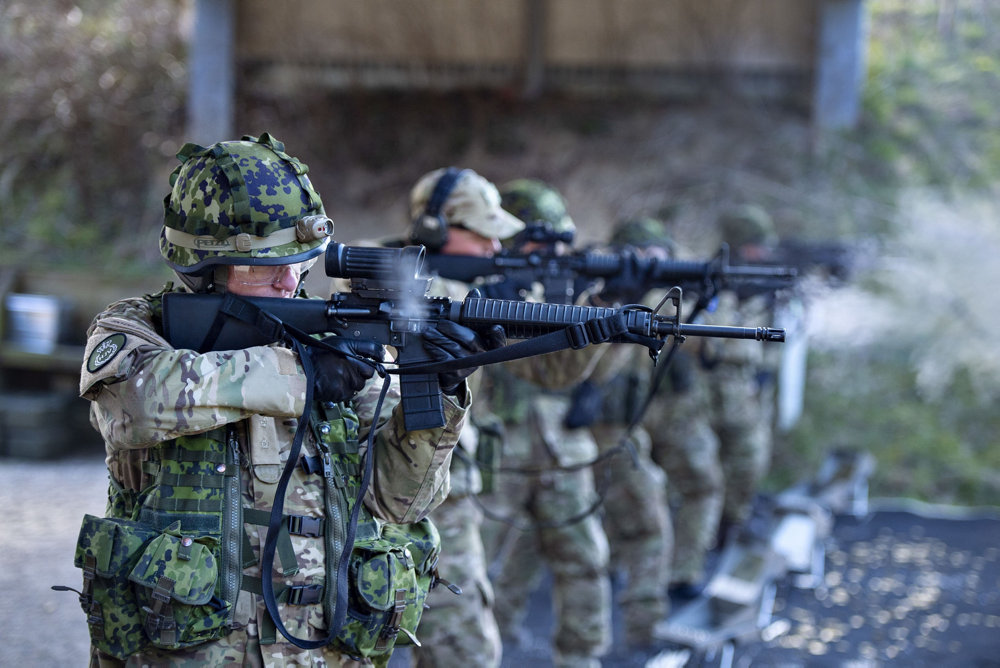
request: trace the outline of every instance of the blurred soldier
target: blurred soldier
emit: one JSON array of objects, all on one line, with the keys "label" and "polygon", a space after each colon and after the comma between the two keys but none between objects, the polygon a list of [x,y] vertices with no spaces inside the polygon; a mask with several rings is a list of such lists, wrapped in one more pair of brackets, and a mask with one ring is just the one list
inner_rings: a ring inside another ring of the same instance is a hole
[{"label": "blurred soldier", "polygon": [[[501,640],[492,609],[494,596],[487,574],[487,563],[480,531],[483,519],[482,510],[473,497],[482,491],[482,477],[476,463],[480,445],[485,449],[494,448],[499,427],[479,397],[478,374],[470,380],[477,399],[477,408],[461,433],[456,453],[451,462],[451,490],[447,498],[431,515],[443,542],[438,568],[438,576],[461,591],[460,595],[444,587],[437,587],[429,593],[419,630],[422,646],[411,650],[417,665],[429,668],[499,667],[501,656]],[[501,249],[500,240],[511,238],[525,227],[522,222],[501,208],[500,197],[495,186],[472,170],[450,167],[427,173],[417,181],[410,193],[410,228],[405,243],[423,245],[432,253],[490,257]],[[464,300],[471,287],[467,284],[438,277],[431,284],[431,294]]]},{"label": "blurred soldier", "polygon": [[[754,495],[770,464],[774,407],[774,391],[779,348],[756,345],[751,341],[711,339],[701,348],[701,364],[710,374],[714,429],[720,440],[720,460],[723,468],[725,489],[720,531],[720,536],[724,541],[730,528],[742,526],[749,516]],[[745,204],[724,213],[717,222],[722,241],[728,244],[736,261],[752,262],[763,260],[778,242],[773,223],[767,212],[757,205]],[[715,311],[707,316],[708,322],[772,322],[774,318],[774,292],[755,292],[751,288],[721,291]]]},{"label": "blurred soldier", "polygon": [[[427,591],[413,588],[414,568],[424,569],[434,558],[436,531],[423,517],[447,495],[450,457],[471,401],[466,371],[440,374],[446,424],[440,428],[406,432],[396,380],[392,382],[382,413],[374,414],[381,383],[373,380],[372,360],[382,360],[382,346],[355,342],[342,353],[309,345],[302,354],[282,343],[206,353],[174,349],[163,337],[160,294],[119,301],[97,316],[89,330],[80,393],[92,402],[92,422],[105,439],[110,480],[106,519],[86,516],[75,557],[85,576],[81,601],[87,610],[92,640],[91,665],[370,665],[369,655],[384,663],[403,618],[413,620]],[[183,164],[172,175],[160,245],[162,255],[189,292],[295,298],[305,269],[324,251],[333,228],[301,162],[285,153],[282,143],[265,134],[203,147],[188,143],[179,154]],[[425,341],[442,349],[441,359],[456,359],[485,348],[471,329],[450,327],[432,331]],[[338,578],[351,507],[359,511],[350,580]],[[329,633],[341,593],[347,596],[351,613],[335,638]],[[374,475],[362,500],[359,496],[365,457],[373,457]],[[273,530],[273,564],[265,551],[265,528],[276,523],[280,530]],[[410,546],[411,564],[393,557],[403,544]],[[377,592],[396,591],[393,600]],[[269,596],[264,581],[275,583]]]},{"label": "blurred soldier", "polygon": [[[698,595],[704,583],[706,554],[714,547],[722,509],[723,474],[719,459],[719,442],[711,425],[711,411],[706,374],[697,367],[697,351],[703,339],[693,337],[677,349],[669,366],[650,368],[648,364],[635,367],[643,372],[643,394],[655,391],[641,420],[651,441],[651,458],[664,472],[669,483],[665,508],[669,508],[672,542],[668,572],[671,594],[682,600]],[[656,253],[665,258],[676,256],[680,250],[661,221],[648,217],[625,222],[616,232],[613,241],[641,247],[647,255]],[[650,307],[656,307],[666,294],[666,290],[658,288],[636,300]],[[686,299],[682,305],[685,321],[694,303],[694,299]]]},{"label": "blurred soldier", "polygon": [[[667,476],[650,458],[651,438],[640,422],[628,432],[630,450],[611,452],[621,445],[627,428],[636,418],[650,388],[650,371],[653,367],[646,349],[629,345],[616,345],[600,360],[591,379],[578,386],[574,398],[579,404],[569,414],[594,420],[590,427],[604,459],[594,470],[600,487],[604,490],[604,527],[610,543],[612,568],[624,575],[624,586],[618,599],[623,615],[626,643],[637,648],[655,644],[652,632],[655,624],[665,618],[669,610],[668,589],[673,536],[667,501]],[[619,251],[627,247],[641,256],[670,259],[670,242],[662,222],[651,218],[639,218],[621,222],[613,232],[608,242]],[[641,288],[631,294],[615,294],[619,303],[639,303],[646,292]],[[599,406],[586,400],[594,392],[599,392]]]},{"label": "blurred soldier", "polygon": [[[499,548],[499,571],[494,580],[497,593],[496,616],[504,637],[518,636],[529,597],[538,586],[545,564],[553,575],[554,665],[577,668],[598,665],[611,639],[610,586],[607,569],[610,550],[596,509],[597,499],[593,473],[589,465],[599,452],[589,429],[567,425],[571,387],[587,378],[598,358],[612,346],[592,346],[583,350],[570,350],[488,368],[493,411],[504,420],[506,437],[494,503],[521,528],[509,529]],[[560,194],[545,182],[519,178],[500,187],[504,208],[541,233],[522,250],[531,251],[540,243],[552,252],[564,252],[576,229]],[[536,284],[529,299],[565,302],[567,294],[548,295]]]}]

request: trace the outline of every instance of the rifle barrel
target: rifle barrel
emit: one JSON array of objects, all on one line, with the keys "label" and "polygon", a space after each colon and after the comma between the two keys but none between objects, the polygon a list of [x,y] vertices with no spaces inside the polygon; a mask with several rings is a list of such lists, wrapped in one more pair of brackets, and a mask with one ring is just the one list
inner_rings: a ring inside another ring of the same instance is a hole
[{"label": "rifle barrel", "polygon": [[[461,324],[475,328],[487,325],[501,324],[510,338],[532,338],[567,326],[613,315],[619,311],[615,308],[477,298],[469,298],[456,304],[460,309],[459,313],[447,316]],[[784,341],[785,333],[782,328],[722,326],[681,323],[677,325],[674,318],[654,314],[650,311],[639,309],[629,309],[624,312],[626,326],[629,332],[646,336],[686,335],[778,342]]]}]

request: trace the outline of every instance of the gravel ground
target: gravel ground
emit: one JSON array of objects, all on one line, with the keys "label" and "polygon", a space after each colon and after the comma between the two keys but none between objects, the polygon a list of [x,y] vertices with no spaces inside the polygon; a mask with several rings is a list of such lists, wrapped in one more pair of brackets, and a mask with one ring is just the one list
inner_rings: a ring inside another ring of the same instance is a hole
[{"label": "gravel ground", "polygon": [[[1000,514],[938,516],[883,508],[863,519],[839,518],[828,544],[826,578],[817,590],[799,590],[780,584],[773,618],[788,620],[788,631],[768,642],[743,643],[735,648],[733,666],[789,666],[999,666],[1000,611]],[[106,481],[103,457],[94,455],[47,461],[0,460],[0,504],[7,516],[0,558],[0,627],[3,637],[0,665],[53,666],[85,665],[89,643],[85,620],[74,594],[50,590],[55,583],[80,588],[81,574],[71,563],[80,522],[84,513],[103,515]],[[505,648],[504,666],[549,666],[548,640],[552,620],[546,587],[533,597],[527,625],[531,630],[524,646]],[[616,618],[615,645],[605,660],[605,666],[679,665],[653,659],[655,654],[629,653],[621,644],[620,620]],[[691,657],[690,665],[719,665],[720,657]],[[407,651],[398,651],[391,666],[406,666]]]},{"label": "gravel ground", "polygon": [[107,475],[102,455],[38,462],[0,460],[0,505],[6,517],[0,554],[0,623],[4,640],[0,648],[0,664],[10,666],[84,666],[87,662],[89,639],[84,615],[74,592],[55,592],[49,588],[55,584],[81,588],[81,571],[73,566],[73,554],[82,518],[85,513],[104,515]]}]

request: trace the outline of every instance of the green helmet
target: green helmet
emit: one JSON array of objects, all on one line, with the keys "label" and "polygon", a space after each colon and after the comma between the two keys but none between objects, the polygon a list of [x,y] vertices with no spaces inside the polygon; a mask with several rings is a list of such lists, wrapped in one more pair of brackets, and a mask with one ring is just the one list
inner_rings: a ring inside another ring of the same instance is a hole
[{"label": "green helmet", "polygon": [[576,226],[568,214],[565,201],[558,191],[542,181],[533,179],[517,179],[504,184],[500,189],[501,204],[504,209],[530,226],[542,224],[549,226],[553,232],[575,234]]},{"label": "green helmet", "polygon": [[639,247],[659,246],[668,249],[672,256],[676,248],[676,244],[670,236],[664,223],[656,218],[648,217],[639,217],[624,220],[616,226],[609,240],[610,245],[622,246],[627,245]]},{"label": "green helmet", "polygon": [[763,245],[768,246],[776,244],[778,240],[771,217],[763,208],[754,204],[744,204],[723,213],[718,220],[719,231],[722,236],[722,241],[735,248],[747,245]]},{"label": "green helmet", "polygon": [[309,167],[285,153],[281,142],[264,133],[258,138],[245,136],[239,141],[222,141],[207,148],[187,143],[176,156],[183,162],[170,176],[171,191],[164,199],[164,225],[160,239],[160,251],[169,266],[181,275],[199,276],[220,265],[274,265],[294,263],[310,259],[322,253],[333,231],[333,223],[325,215],[322,201],[306,175]]}]

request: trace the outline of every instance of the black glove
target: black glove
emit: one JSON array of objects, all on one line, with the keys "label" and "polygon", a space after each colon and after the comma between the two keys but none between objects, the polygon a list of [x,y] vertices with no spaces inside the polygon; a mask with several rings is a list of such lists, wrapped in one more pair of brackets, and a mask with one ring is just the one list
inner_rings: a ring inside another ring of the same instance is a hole
[{"label": "black glove", "polygon": [[[482,337],[473,330],[448,320],[442,320],[434,327],[423,332],[424,349],[434,362],[443,362],[461,358],[505,345],[506,336],[502,326],[494,325],[484,333]],[[473,373],[479,367],[470,367],[439,373],[439,381],[442,391],[447,394],[454,394],[463,380]]]},{"label": "black glove", "polygon": [[338,337],[328,337],[324,342],[347,354],[345,355],[320,347],[311,347],[307,349],[314,366],[314,399],[338,403],[348,401],[354,397],[374,374],[375,368],[373,364],[361,361],[351,356],[359,356],[381,362],[384,348],[376,342],[345,339]]},{"label": "black glove", "polygon": [[643,273],[640,266],[640,259],[632,248],[626,248],[621,251],[622,265],[618,274],[607,278],[599,296],[604,302],[626,304],[640,301],[646,288],[643,279]]}]

